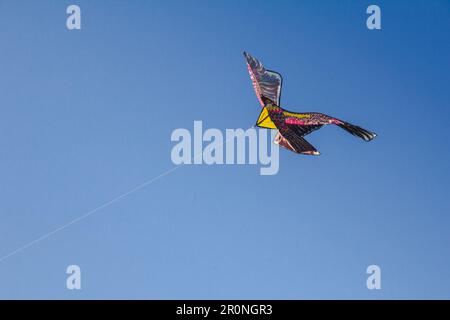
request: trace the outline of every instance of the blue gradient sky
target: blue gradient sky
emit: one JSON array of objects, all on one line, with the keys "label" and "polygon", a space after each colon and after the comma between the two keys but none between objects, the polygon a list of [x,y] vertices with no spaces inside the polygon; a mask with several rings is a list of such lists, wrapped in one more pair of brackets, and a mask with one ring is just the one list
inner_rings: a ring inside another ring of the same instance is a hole
[{"label": "blue gradient sky", "polygon": [[[338,128],[326,127],[307,138],[323,153],[321,157],[306,157],[280,149],[280,172],[274,176],[260,176],[258,166],[185,166],[137,192],[54,235],[0,262],[0,298],[281,298],[292,299],[315,298],[450,298],[450,203],[449,199],[450,157],[448,123],[450,119],[450,6],[448,1],[98,1],[0,1],[0,257],[173,167],[170,157],[172,131],[177,128],[192,128],[194,120],[203,120],[205,128],[247,128],[253,124],[260,110],[247,73],[242,53],[244,49],[284,75],[283,105],[290,110],[324,112],[378,132],[377,140],[366,144]],[[70,4],[79,4],[82,11],[82,31],[67,31],[65,9]],[[69,291],[65,287],[67,265],[78,264],[82,270],[82,291]],[[370,31],[365,27],[367,5],[378,4],[382,10],[382,31]],[[382,291],[366,289],[366,266],[376,264],[382,268]]]}]

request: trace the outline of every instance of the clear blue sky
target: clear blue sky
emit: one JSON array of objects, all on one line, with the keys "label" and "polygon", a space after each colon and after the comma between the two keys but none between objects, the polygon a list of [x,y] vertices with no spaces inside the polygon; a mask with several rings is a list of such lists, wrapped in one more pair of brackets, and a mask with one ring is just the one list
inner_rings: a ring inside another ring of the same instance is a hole
[{"label": "clear blue sky", "polygon": [[[206,128],[249,128],[260,112],[245,66],[242,50],[248,51],[284,76],[283,105],[290,110],[322,112],[361,125],[380,134],[375,141],[366,144],[338,128],[327,127],[310,135],[308,140],[322,152],[321,157],[306,157],[280,149],[280,170],[276,176],[260,176],[258,166],[185,166],[120,201],[0,262],[0,298],[192,298],[346,298],[450,298],[450,203],[449,198],[450,156],[448,123],[450,119],[450,4],[446,1],[126,1],[0,1],[0,256],[4,256],[172,167],[170,133],[177,128],[192,128],[194,120],[202,120]],[[65,10],[69,4],[79,4],[82,11],[82,31],[67,31]],[[65,287],[67,265],[78,264],[82,271],[82,291],[69,291]],[[382,31],[371,31],[366,28],[366,7],[377,3],[382,9]],[[382,268],[382,290],[366,289],[366,268],[373,263]]]}]

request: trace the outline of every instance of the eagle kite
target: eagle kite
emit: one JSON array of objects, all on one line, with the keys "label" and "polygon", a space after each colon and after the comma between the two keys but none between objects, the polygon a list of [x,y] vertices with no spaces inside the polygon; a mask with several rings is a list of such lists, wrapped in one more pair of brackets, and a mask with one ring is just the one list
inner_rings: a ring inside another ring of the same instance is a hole
[{"label": "eagle kite", "polygon": [[280,107],[280,100],[282,85],[282,78],[279,73],[272,71],[266,70],[262,64],[248,53],[244,52],[253,86],[260,103],[263,108],[255,125],[264,128],[277,129],[278,133],[275,138],[274,142],[296,153],[310,155],[319,155],[320,153],[308,142],[303,138],[308,134],[322,127],[323,125],[334,124],[342,128],[353,135],[361,138],[366,141],[370,141],[376,137],[376,134],[360,127],[327,115],[321,113],[313,112],[300,113],[288,111]]}]

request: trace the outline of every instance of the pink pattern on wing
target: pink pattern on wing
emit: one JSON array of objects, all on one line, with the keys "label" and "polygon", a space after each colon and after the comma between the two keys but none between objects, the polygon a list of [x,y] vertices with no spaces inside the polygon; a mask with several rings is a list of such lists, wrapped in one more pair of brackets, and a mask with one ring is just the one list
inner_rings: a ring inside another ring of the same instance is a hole
[{"label": "pink pattern on wing", "polygon": [[305,121],[297,119],[298,118],[286,118],[285,121],[287,124],[296,125],[304,125],[306,124]]}]

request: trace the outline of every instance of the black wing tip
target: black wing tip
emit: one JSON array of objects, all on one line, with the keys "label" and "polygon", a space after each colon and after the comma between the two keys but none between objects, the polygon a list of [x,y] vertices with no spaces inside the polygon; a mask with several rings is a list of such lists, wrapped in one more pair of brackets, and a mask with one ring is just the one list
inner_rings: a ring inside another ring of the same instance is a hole
[{"label": "black wing tip", "polygon": [[342,123],[337,125],[339,126],[351,134],[360,138],[367,142],[369,142],[373,140],[377,135],[376,133],[369,131],[361,127],[345,122]]}]

